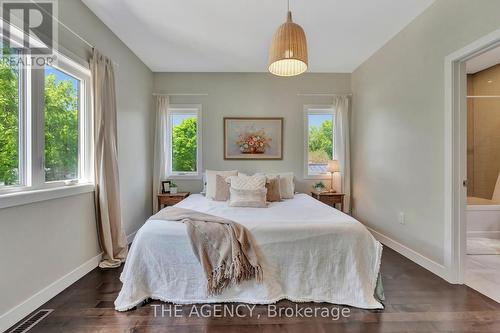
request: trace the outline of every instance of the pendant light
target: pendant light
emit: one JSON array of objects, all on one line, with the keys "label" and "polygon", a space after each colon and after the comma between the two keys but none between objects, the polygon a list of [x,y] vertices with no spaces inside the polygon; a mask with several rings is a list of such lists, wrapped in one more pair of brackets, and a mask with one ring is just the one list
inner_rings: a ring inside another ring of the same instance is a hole
[{"label": "pendant light", "polygon": [[269,72],[278,76],[295,76],[303,73],[307,70],[308,64],[308,58],[306,37],[303,28],[292,21],[292,14],[289,8],[289,3],[288,1],[287,21],[278,28],[273,37],[269,55]]}]

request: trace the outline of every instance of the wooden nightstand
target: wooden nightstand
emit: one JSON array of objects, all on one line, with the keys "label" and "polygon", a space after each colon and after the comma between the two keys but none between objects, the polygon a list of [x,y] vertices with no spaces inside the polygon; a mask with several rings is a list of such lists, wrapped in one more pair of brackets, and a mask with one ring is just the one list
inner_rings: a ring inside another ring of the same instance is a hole
[{"label": "wooden nightstand", "polygon": [[312,197],[322,202],[335,208],[337,208],[335,204],[340,204],[340,211],[343,211],[343,205],[345,193],[320,192],[322,193],[318,192],[312,191],[314,192],[311,192]]},{"label": "wooden nightstand", "polygon": [[178,192],[180,193],[172,194],[168,193],[162,194],[158,194],[158,209],[162,209],[164,205],[165,206],[172,206],[180,202],[189,196],[191,194],[188,192]]}]

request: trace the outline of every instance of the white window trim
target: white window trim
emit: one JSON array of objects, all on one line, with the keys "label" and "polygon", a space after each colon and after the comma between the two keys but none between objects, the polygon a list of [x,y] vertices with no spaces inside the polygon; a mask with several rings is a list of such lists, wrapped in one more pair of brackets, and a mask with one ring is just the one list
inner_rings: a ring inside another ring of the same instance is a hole
[{"label": "white window trim", "polygon": [[0,195],[0,209],[44,201],[76,195],[94,192],[94,184],[77,184],[75,185],[61,186],[57,187],[34,190],[15,192]]},{"label": "white window trim", "polygon": [[[167,110],[167,133],[168,145],[167,168],[167,178],[174,180],[176,179],[181,180],[197,180],[202,179],[202,104],[170,104]],[[172,172],[172,152],[171,147],[172,143],[171,116],[172,113],[179,114],[196,114],[197,118],[197,172]]]},{"label": "white window trim", "polygon": [[91,76],[90,69],[83,66],[60,53],[56,52],[58,63],[53,67],[77,78],[81,81],[79,127],[84,129],[79,134],[79,152],[78,179],[74,181],[61,181],[45,182],[44,165],[44,127],[42,115],[44,111],[44,97],[36,93],[43,90],[31,89],[45,83],[44,70],[22,70],[21,77],[22,87],[20,105],[20,144],[19,153],[20,185],[8,186],[0,188],[0,209],[20,205],[94,191],[93,148],[93,115],[91,95]]},{"label": "white window trim", "polygon": [[332,140],[333,144],[333,153],[334,159],[336,155],[335,148],[336,148],[335,141],[335,124],[336,112],[333,105],[304,105],[303,113],[304,117],[304,151],[303,174],[303,178],[306,180],[322,180],[331,179],[331,173],[317,174],[309,174],[308,157],[309,145],[308,147],[309,139],[309,122],[308,115],[313,114],[318,114],[333,115],[333,119],[334,133]]}]

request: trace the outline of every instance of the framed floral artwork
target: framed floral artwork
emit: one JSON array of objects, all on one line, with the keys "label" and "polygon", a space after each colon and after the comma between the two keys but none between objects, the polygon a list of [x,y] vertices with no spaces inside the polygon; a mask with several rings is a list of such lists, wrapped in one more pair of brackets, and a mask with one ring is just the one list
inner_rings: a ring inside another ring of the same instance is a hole
[{"label": "framed floral artwork", "polygon": [[232,118],[226,117],[224,120],[224,160],[283,160],[283,118]]}]

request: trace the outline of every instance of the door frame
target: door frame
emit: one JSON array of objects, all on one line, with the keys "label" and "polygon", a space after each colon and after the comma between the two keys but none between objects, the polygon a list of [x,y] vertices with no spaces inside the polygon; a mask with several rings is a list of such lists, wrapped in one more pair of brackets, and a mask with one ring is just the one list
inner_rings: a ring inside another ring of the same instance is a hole
[{"label": "door frame", "polygon": [[467,178],[467,156],[466,152],[467,142],[467,114],[466,91],[466,75],[465,62],[471,58],[494,48],[500,46],[500,29],[499,29],[452,53],[445,58],[444,77],[445,89],[444,93],[445,99],[445,148],[445,174],[444,217],[445,221],[444,244],[444,261],[447,272],[446,278],[449,282],[463,284],[464,279],[466,248],[466,187],[462,184]]}]

